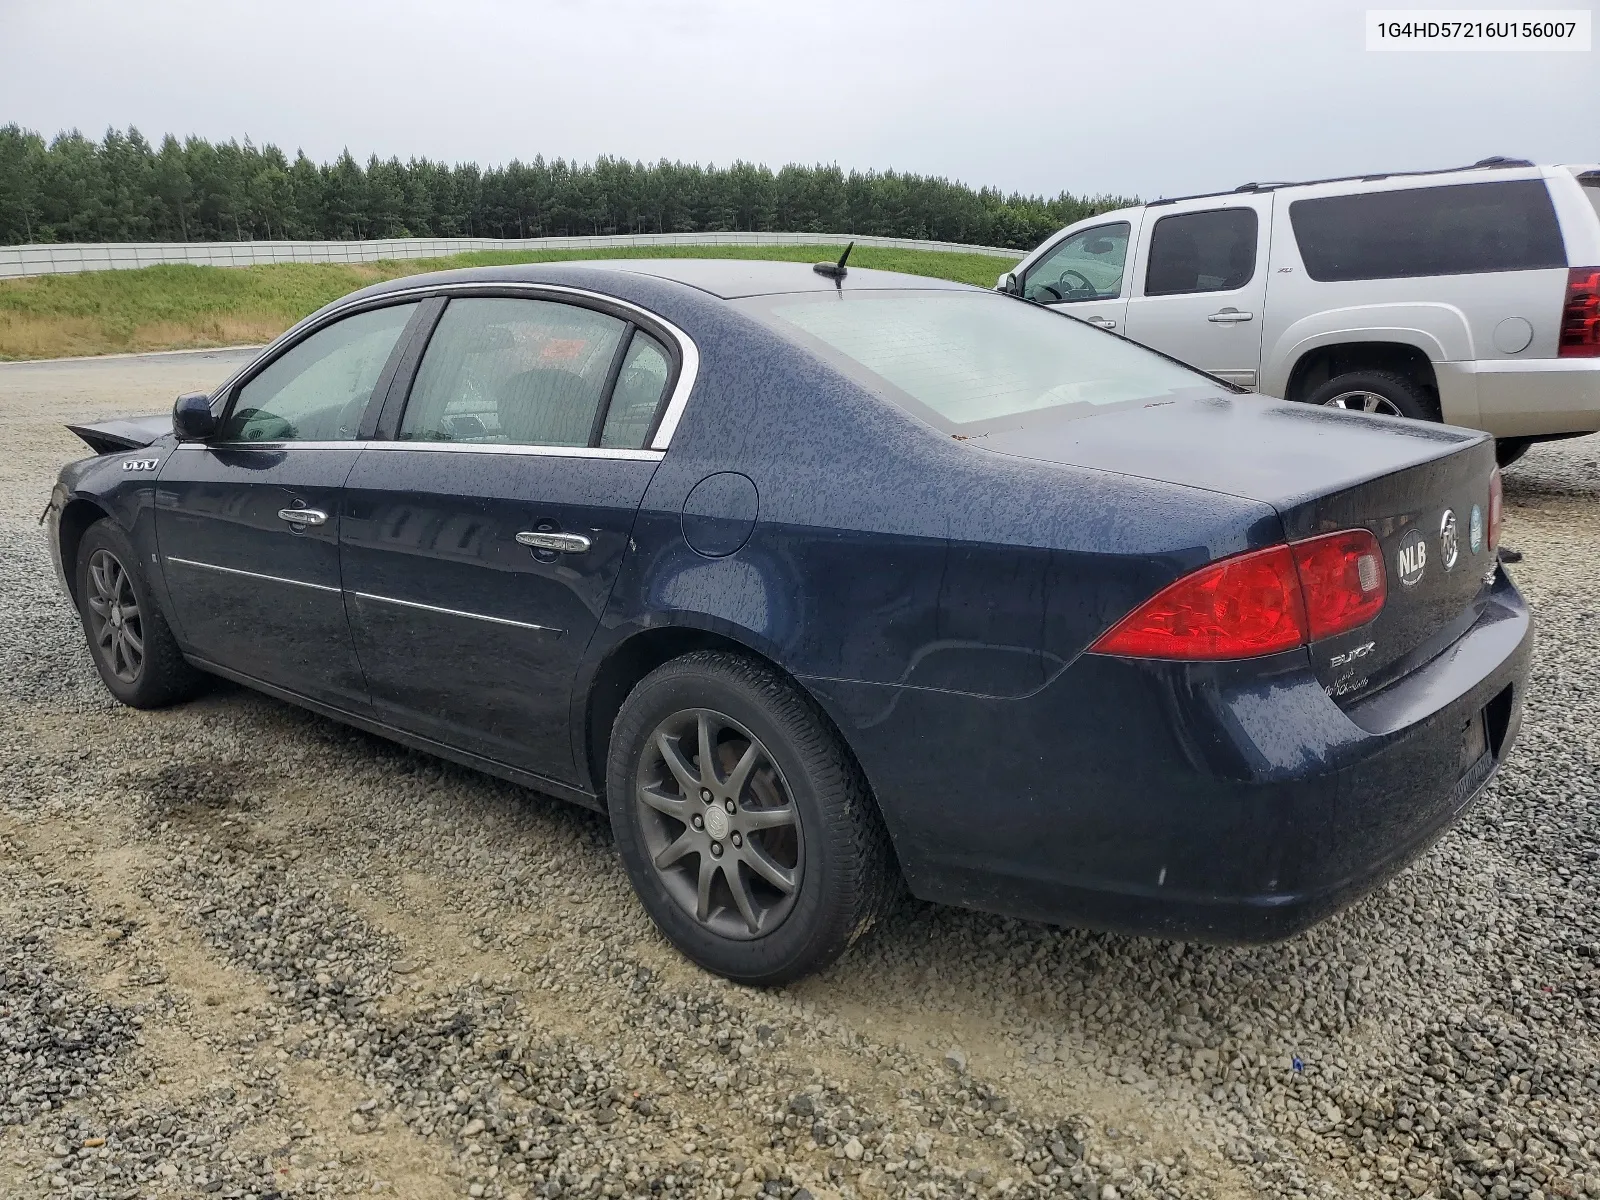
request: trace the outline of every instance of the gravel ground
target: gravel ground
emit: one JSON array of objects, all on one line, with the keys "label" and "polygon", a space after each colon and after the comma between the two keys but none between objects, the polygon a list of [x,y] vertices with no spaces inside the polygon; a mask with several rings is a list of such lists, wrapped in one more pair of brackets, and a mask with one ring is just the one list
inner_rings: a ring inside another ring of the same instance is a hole
[{"label": "gravel ground", "polygon": [[655,934],[633,901],[601,819],[227,686],[164,714],[120,709],[100,689],[34,523],[58,464],[78,452],[61,421],[150,410],[227,372],[227,355],[0,368],[0,588],[12,616],[0,633],[0,1193],[9,1196],[739,1196],[1428,1197],[1600,1197],[1600,835],[1600,599],[1600,437],[1538,447],[1508,473],[1508,541],[1527,555],[1517,574],[1538,612],[1540,645],[1522,742],[1486,799],[1426,857],[1380,892],[1304,937],[1271,948],[1225,949],[1089,934],[908,903],[825,975],[775,993],[742,990],[690,968]]}]

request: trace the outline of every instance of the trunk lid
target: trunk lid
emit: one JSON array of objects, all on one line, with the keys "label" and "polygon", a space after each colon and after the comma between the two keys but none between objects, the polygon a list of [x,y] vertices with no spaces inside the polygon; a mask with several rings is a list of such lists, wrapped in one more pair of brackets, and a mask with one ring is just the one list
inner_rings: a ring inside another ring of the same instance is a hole
[{"label": "trunk lid", "polygon": [[1070,420],[1041,421],[1026,427],[973,437],[971,444],[999,453],[1162,480],[1265,502],[1277,509],[1290,542],[1341,529],[1366,528],[1380,541],[1388,583],[1387,602],[1377,618],[1353,631],[1311,645],[1311,662],[1326,691],[1342,704],[1365,696],[1434,657],[1464,633],[1478,617],[1496,557],[1487,547],[1488,495],[1494,460],[1493,439],[1476,431],[1243,396],[1165,402]]}]

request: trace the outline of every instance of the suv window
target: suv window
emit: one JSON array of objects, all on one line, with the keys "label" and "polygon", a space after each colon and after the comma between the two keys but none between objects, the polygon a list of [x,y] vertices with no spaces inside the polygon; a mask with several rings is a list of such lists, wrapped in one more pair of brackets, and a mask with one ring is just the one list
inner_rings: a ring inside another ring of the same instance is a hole
[{"label": "suv window", "polygon": [[464,298],[452,300],[431,337],[397,434],[400,440],[553,446],[590,446],[625,322],[602,312],[554,301],[508,298]]},{"label": "suv window", "polygon": [[1253,208],[1241,207],[1169,215],[1157,220],[1152,233],[1145,287],[1146,296],[1155,296],[1237,290],[1249,282],[1255,271],[1258,218]]},{"label": "suv window", "polygon": [[1324,282],[1539,269],[1566,266],[1564,242],[1548,192],[1541,179],[1443,186],[1302,199],[1289,204],[1290,221],[1309,278]]},{"label": "suv window", "polygon": [[1067,238],[1028,272],[1024,284],[1024,294],[1029,299],[1044,303],[1116,299],[1120,294],[1131,226],[1126,222],[1116,222],[1081,231]]},{"label": "suv window", "polygon": [[218,437],[222,441],[342,441],[355,439],[363,415],[377,381],[417,304],[407,303],[355,314],[324,328],[293,346],[247,382],[240,390]]}]

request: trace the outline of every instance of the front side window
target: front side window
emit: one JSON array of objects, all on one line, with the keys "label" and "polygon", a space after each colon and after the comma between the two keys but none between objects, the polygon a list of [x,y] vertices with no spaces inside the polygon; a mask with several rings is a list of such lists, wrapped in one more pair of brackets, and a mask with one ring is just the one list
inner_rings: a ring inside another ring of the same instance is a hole
[{"label": "front side window", "polygon": [[749,302],[750,311],[886,398],[938,428],[969,435],[1018,426],[1026,416],[1051,409],[1064,416],[1088,415],[1101,407],[1217,392],[1222,387],[1214,380],[1136,344],[1110,336],[1062,313],[999,295],[959,291],[899,291],[775,297]]},{"label": "front side window", "polygon": [[400,440],[571,447],[591,446],[616,353],[627,326],[620,318],[558,301],[493,297],[452,299],[429,341],[397,434]]},{"label": "front side window", "polygon": [[325,441],[354,440],[375,385],[417,304],[409,303],[367,311],[344,318],[302,340],[241,387],[217,440],[228,442]]},{"label": "front side window", "polygon": [[1564,242],[1550,196],[1542,180],[1507,181],[1396,190],[1296,200],[1289,205],[1290,222],[1309,277],[1324,282],[1540,269],[1567,266]]},{"label": "front side window", "polygon": [[1127,222],[1117,222],[1081,231],[1070,236],[1027,272],[1023,292],[1028,299],[1043,303],[1115,299],[1120,295],[1131,227]]},{"label": "front side window", "polygon": [[1152,231],[1145,287],[1146,296],[1156,296],[1238,290],[1248,284],[1255,271],[1258,223],[1256,212],[1251,208],[1240,207],[1170,215],[1158,219]]}]

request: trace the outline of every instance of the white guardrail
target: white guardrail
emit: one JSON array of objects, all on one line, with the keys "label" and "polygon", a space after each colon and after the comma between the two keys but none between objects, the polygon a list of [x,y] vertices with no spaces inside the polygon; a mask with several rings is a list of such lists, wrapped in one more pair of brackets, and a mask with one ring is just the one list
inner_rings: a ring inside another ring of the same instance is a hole
[{"label": "white guardrail", "polygon": [[518,239],[468,238],[412,238],[359,241],[267,241],[151,243],[73,243],[0,246],[0,279],[89,271],[131,269],[171,263],[232,267],[291,262],[356,263],[382,260],[442,257],[473,251],[589,250],[621,247],[839,245],[852,241],[861,246],[981,254],[1018,260],[1024,251],[929,240],[838,234],[730,232],[549,237]]}]

